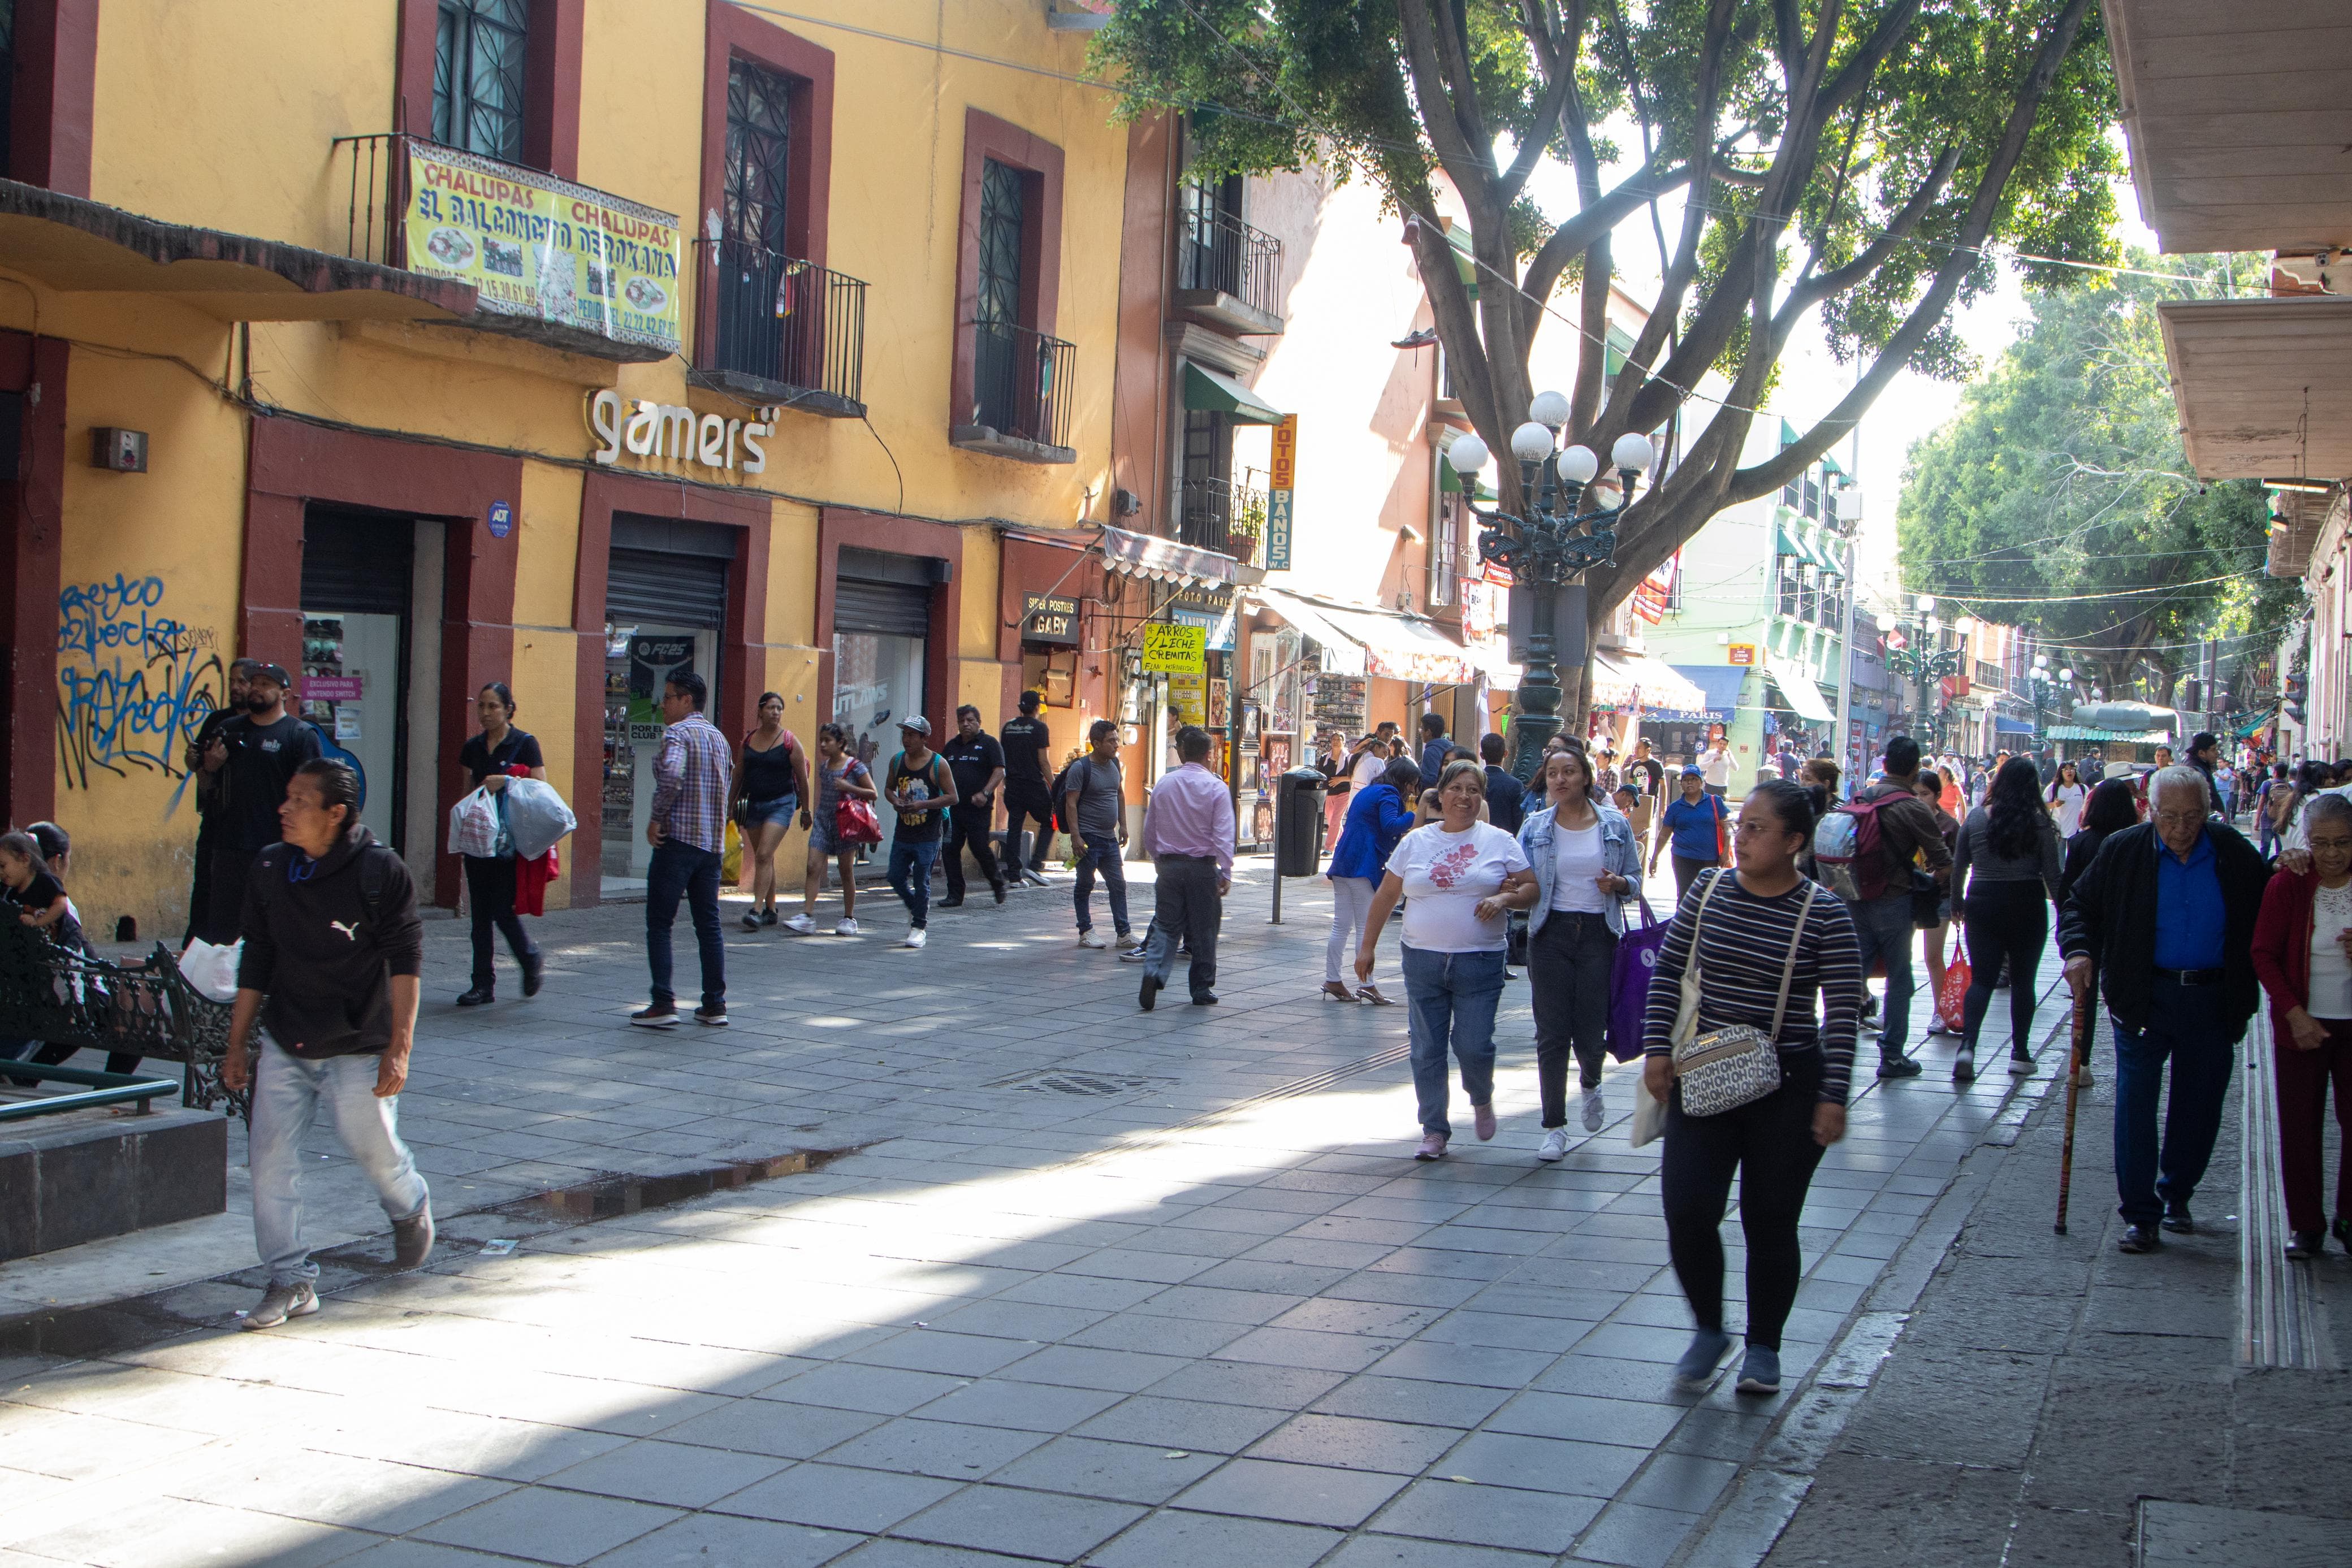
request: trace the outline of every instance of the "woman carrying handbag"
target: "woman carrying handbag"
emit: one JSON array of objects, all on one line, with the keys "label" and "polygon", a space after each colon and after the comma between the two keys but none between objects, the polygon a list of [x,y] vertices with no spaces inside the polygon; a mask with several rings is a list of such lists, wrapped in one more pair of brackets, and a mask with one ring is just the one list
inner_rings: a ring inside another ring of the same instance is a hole
[{"label": "woman carrying handbag", "polygon": [[1537,894],[1529,908],[1528,946],[1543,1138],[1536,1157],[1546,1164],[1562,1158],[1567,1150],[1566,1082],[1570,1054],[1578,1061],[1585,1130],[1597,1132],[1603,1120],[1601,1089],[1615,956],[1625,930],[1623,900],[1641,897],[1641,868],[1630,825],[1622,814],[1594,799],[1594,778],[1585,754],[1562,750],[1546,758],[1543,775],[1550,805],[1528,817],[1517,833],[1521,849],[1537,877]]},{"label": "woman carrying handbag", "polygon": [[844,904],[842,919],[835,928],[835,936],[856,936],[861,933],[855,916],[856,892],[853,870],[859,845],[879,841],[880,833],[871,804],[877,795],[868,769],[850,753],[848,732],[838,724],[826,723],[817,730],[817,765],[814,770],[817,800],[810,833],[803,913],[783,923],[782,928],[798,936],[814,933],[814,910],[824,885],[827,860],[837,860]]},{"label": "woman carrying handbag", "polygon": [[1748,1348],[1737,1391],[1761,1396],[1779,1392],[1780,1335],[1801,1281],[1798,1222],[1822,1152],[1844,1135],[1847,1090],[1864,989],[1855,932],[1842,900],[1798,873],[1796,857],[1811,842],[1815,816],[1804,789],[1787,780],[1760,784],[1746,798],[1734,837],[1735,870],[1708,870],[1694,884],[1673,922],[1654,972],[1644,1024],[1644,1088],[1664,1106],[1662,1197],[1672,1262],[1696,1320],[1696,1333],[1674,1375],[1686,1392],[1706,1388],[1730,1346],[1723,1326],[1724,1256],[1719,1231],[1735,1172],[1740,1179],[1740,1216],[1747,1246]]}]

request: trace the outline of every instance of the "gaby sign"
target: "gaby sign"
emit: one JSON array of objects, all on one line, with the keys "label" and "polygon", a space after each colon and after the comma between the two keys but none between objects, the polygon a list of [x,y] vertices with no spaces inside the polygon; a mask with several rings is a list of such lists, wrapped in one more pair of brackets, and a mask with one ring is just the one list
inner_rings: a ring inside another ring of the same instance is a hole
[{"label": "gaby sign", "polygon": [[696,463],[713,469],[763,474],[768,464],[761,442],[774,436],[774,407],[762,407],[758,422],[696,413],[693,408],[625,398],[612,388],[593,392],[587,402],[587,421],[600,444],[591,455],[598,465],[614,465],[625,452],[633,456]]}]

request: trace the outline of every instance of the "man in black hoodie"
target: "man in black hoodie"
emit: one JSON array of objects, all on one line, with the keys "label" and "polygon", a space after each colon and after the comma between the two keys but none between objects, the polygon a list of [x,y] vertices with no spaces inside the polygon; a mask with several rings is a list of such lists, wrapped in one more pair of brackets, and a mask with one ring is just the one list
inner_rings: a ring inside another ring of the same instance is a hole
[{"label": "man in black hoodie", "polygon": [[[357,822],[358,777],[341,762],[314,758],[296,770],[278,811],[284,840],[259,852],[242,901],[243,951],[223,1082],[232,1090],[253,1090],[249,1150],[257,1247],[270,1277],[263,1300],[243,1321],[247,1329],[265,1329],[317,1311],[316,1267],[301,1237],[301,1147],[324,1099],[344,1148],[374,1186],[394,1232],[395,1267],[413,1270],[429,1256],[434,1238],[428,1189],[395,1130],[396,1098],[405,1081],[419,995],[423,934],[413,882],[402,860]],[[248,1050],[257,1018],[268,1028],[257,1055]]]}]

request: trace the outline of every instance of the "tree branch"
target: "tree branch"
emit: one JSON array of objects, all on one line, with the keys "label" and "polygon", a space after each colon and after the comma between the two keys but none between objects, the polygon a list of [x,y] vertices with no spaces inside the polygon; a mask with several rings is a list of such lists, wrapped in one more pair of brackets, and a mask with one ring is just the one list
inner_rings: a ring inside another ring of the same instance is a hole
[{"label": "tree branch", "polygon": [[1491,154],[1479,152],[1457,113],[1445,82],[1433,36],[1432,21],[1425,0],[1399,0],[1398,10],[1405,44],[1404,59],[1412,93],[1442,167],[1471,208],[1475,224],[1484,225],[1489,215],[1484,209],[1491,172]]}]

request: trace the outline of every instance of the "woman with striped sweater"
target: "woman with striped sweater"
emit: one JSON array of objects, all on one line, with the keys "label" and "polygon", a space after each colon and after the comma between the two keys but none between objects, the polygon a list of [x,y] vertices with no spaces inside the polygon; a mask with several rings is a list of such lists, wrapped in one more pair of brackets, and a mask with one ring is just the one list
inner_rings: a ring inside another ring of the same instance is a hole
[{"label": "woman with striped sweater", "polygon": [[[1697,1323],[1693,1341],[1675,1371],[1686,1390],[1704,1390],[1730,1346],[1723,1327],[1724,1256],[1719,1231],[1735,1171],[1740,1178],[1740,1217],[1747,1245],[1748,1347],[1737,1391],[1764,1396],[1779,1392],[1780,1334],[1802,1275],[1797,1228],[1811,1176],[1825,1149],[1843,1136],[1848,1087],[1864,988],[1856,937],[1843,903],[1798,873],[1797,857],[1810,843],[1815,818],[1807,792],[1790,781],[1770,781],[1748,795],[1734,837],[1735,870],[1709,869],[1694,882],[1672,925],[1654,972],[1644,1019],[1644,1084],[1666,1107],[1661,1185],[1671,1260]],[[1771,1031],[1787,956],[1795,944],[1786,1009],[1776,1036],[1781,1073],[1780,1088],[1759,1100],[1709,1116],[1685,1114],[1671,1071],[1672,1035],[1696,931],[1699,1033],[1742,1024]]]}]

